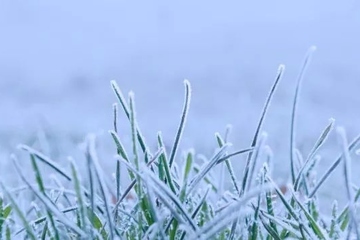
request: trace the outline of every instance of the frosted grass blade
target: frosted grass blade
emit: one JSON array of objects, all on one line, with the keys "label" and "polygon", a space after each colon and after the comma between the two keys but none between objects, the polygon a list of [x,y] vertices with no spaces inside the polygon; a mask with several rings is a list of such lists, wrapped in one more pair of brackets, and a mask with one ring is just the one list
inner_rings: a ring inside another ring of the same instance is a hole
[{"label": "frosted grass blade", "polygon": [[190,182],[188,187],[188,191],[187,194],[191,193],[200,182],[208,173],[217,163],[221,157],[225,154],[226,149],[230,146],[229,144],[225,144],[222,148],[220,148],[214,156],[200,171]]},{"label": "frosted grass blade", "polygon": [[296,117],[299,97],[303,80],[304,76],[305,73],[311,60],[313,54],[317,47],[313,46],[308,50],[308,51],[305,57],[305,59],[297,79],[297,83],[293,102],[292,113],[291,117],[290,136],[290,167],[292,183],[294,184],[296,178],[294,161],[295,157],[296,141],[296,133],[295,129],[296,121]]},{"label": "frosted grass blade", "polygon": [[248,192],[242,197],[236,200],[233,204],[229,206],[222,212],[215,217],[212,221],[208,223],[200,229],[193,235],[187,239],[198,239],[199,237],[203,239],[210,239],[217,233],[224,229],[227,225],[240,217],[240,213],[243,212],[241,208],[243,206],[251,199],[257,196],[264,191],[265,191],[271,188],[267,185],[262,186],[264,187],[257,188]]},{"label": "frosted grass blade", "polygon": [[[130,110],[128,105],[118,85],[115,80],[110,81],[112,88],[120,103],[125,113],[130,122]],[[150,152],[147,145],[146,145],[144,137],[141,132],[138,126],[136,126],[137,138],[144,154],[146,152],[150,153]]]},{"label": "frosted grass blade", "polygon": [[13,159],[13,162],[17,172],[21,178],[24,183],[28,186],[39,200],[43,203],[46,208],[58,218],[61,222],[63,224],[72,230],[80,236],[85,237],[86,233],[66,217],[61,211],[40,192],[33,188],[31,184],[28,181],[20,169],[19,165],[15,159]]},{"label": "frosted grass blade", "polygon": [[[123,161],[124,164],[135,173],[144,181],[149,182],[147,181],[151,181],[153,184],[151,185],[153,190],[162,201],[167,207],[174,215],[180,223],[182,223],[186,224],[185,220],[186,221],[190,224],[189,225],[192,229],[193,230],[197,230],[197,226],[190,217],[185,209],[182,205],[177,196],[172,193],[165,184],[157,179],[150,170],[146,169],[144,169],[144,174],[140,173],[129,164],[127,162]],[[181,215],[179,215],[178,210],[180,211]],[[173,203],[176,207],[176,209],[174,208]],[[169,198],[172,201],[168,201]]]},{"label": "frosted grass blade", "polygon": [[71,181],[71,177],[67,174],[65,170],[64,170],[54,161],[47,157],[43,154],[36,150],[26,145],[20,145],[19,148],[24,150],[35,156],[44,163],[49,166],[56,171],[61,175],[67,179],[67,180]]},{"label": "frosted grass blade", "polygon": [[191,100],[191,86],[189,81],[188,80],[184,80],[185,90],[185,97],[183,109],[180,122],[179,127],[176,134],[173,146],[172,147],[169,159],[169,167],[171,168],[175,159],[179,144],[185,125],[186,122],[189,109]]},{"label": "frosted grass blade", "polygon": [[[280,81],[282,78],[285,70],[285,66],[281,64],[278,68],[278,71],[274,82],[266,100],[258,123],[251,145],[253,148],[257,145],[257,141],[263,125],[266,115],[271,103],[274,94]],[[251,159],[252,159],[252,153],[250,152],[247,159],[246,163],[245,170],[249,168]],[[239,195],[243,195],[245,192],[246,183],[247,179],[244,179],[245,183],[242,184],[241,194]],[[246,171],[245,173],[244,171],[244,176],[247,175]]]},{"label": "frosted grass blade", "polygon": [[[236,177],[231,163],[229,159],[230,158],[228,158],[224,160],[227,168],[230,175],[231,180],[234,187],[238,195],[240,195],[240,189],[237,183],[238,182]],[[217,139],[219,147],[221,148],[222,147],[226,144],[224,140],[221,137],[219,133],[216,133],[215,135]],[[219,164],[219,161],[218,162]]]},{"label": "frosted grass blade", "polygon": [[[135,185],[137,181],[135,178],[125,190],[118,201],[117,202],[114,207],[114,212],[118,208],[121,203],[127,197],[131,190]],[[158,151],[153,158],[153,159],[148,162],[147,167],[150,167],[159,157],[164,150],[163,148],[162,148],[158,150]],[[118,161],[121,161],[121,159],[118,159]],[[133,173],[130,169],[129,171]]]},{"label": "frosted grass blade", "polygon": [[329,134],[332,130],[334,126],[334,119],[330,119],[328,125],[321,134],[307,158],[305,162],[299,172],[296,179],[294,186],[294,190],[297,191],[299,187],[299,185],[303,177],[303,174],[310,162],[312,160],[316,153],[323,144],[328,137]]},{"label": "frosted grass blade", "polygon": [[88,150],[91,162],[94,168],[95,174],[98,180],[98,182],[101,194],[103,198],[107,220],[109,227],[110,235],[111,239],[114,239],[115,235],[114,223],[111,214],[110,205],[109,207],[110,202],[108,198],[108,194],[106,192],[106,186],[105,182],[101,173],[101,167],[100,167],[98,158],[96,153],[95,146],[95,136],[91,134],[88,138]]},{"label": "frosted grass blade", "polygon": [[33,240],[35,240],[37,239],[35,234],[32,228],[29,223],[24,214],[19,207],[14,197],[8,190],[2,182],[0,182],[0,185],[3,191],[10,201],[12,205],[15,212],[16,212],[24,226],[29,238]]},{"label": "frosted grass blade", "polygon": [[[311,198],[315,195],[318,190],[326,180],[336,168],[340,163],[342,159],[342,155],[340,155],[337,159],[329,168],[320,179],[317,184],[314,188],[309,195],[309,198]],[[360,141],[360,135],[359,135],[350,143],[351,144],[347,147],[349,152],[353,151],[359,143]]]},{"label": "frosted grass blade", "polygon": [[[355,231],[357,240],[358,239],[360,239],[360,235],[358,227],[358,224],[355,211],[353,191],[351,181],[351,159],[349,151],[347,147],[348,146],[347,139],[345,131],[345,129],[341,127],[337,127],[337,132],[339,139],[343,152],[344,174],[345,183],[347,196],[348,198],[349,210],[351,222]],[[349,232],[350,230],[352,228],[349,228]]]}]

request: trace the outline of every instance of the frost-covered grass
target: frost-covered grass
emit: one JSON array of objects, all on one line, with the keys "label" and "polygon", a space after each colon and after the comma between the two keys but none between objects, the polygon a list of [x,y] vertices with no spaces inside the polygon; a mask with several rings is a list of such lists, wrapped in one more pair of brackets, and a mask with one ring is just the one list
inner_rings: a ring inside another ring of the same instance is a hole
[{"label": "frost-covered grass", "polygon": [[[267,135],[262,128],[267,112],[276,89],[284,73],[285,66],[280,66],[273,85],[265,104],[251,143],[248,148],[235,150],[229,140],[230,126],[224,135],[216,133],[214,140],[218,145],[212,158],[198,157],[193,149],[179,154],[179,148],[190,105],[191,95],[190,83],[185,81],[185,100],[179,126],[170,150],[165,147],[161,132],[157,134],[158,149],[150,149],[146,142],[136,121],[134,94],[130,92],[127,101],[115,81],[110,82],[119,104],[113,104],[113,129],[108,132],[114,143],[114,178],[110,179],[103,171],[96,148],[95,135],[89,135],[86,139],[86,146],[84,153],[87,161],[84,169],[79,170],[76,161],[70,157],[68,167],[59,166],[58,162],[27,145],[18,146],[28,154],[34,175],[34,179],[29,179],[25,169],[14,154],[12,158],[17,174],[26,187],[11,189],[1,181],[0,210],[0,239],[191,239],[330,239],[359,238],[356,203],[360,195],[360,189],[352,183],[350,171],[351,159],[350,152],[354,151],[360,140],[360,136],[348,144],[345,131],[342,127],[337,127],[336,132],[343,152],[318,181],[315,174],[319,157],[318,152],[335,126],[334,119],[330,120],[310,152],[305,155],[296,148],[296,114],[302,79],[311,57],[314,48],[310,48],[300,73],[293,103],[289,156],[291,177],[287,186],[277,186],[272,177],[272,151],[266,143]],[[343,168],[343,180],[349,202],[344,209],[339,210],[335,200],[331,213],[319,213],[318,191],[336,168]],[[119,106],[129,120],[132,141],[131,148],[125,148],[118,130],[118,114]],[[246,162],[242,174],[235,172],[233,166],[238,155],[242,155]],[[52,170],[52,181],[48,181],[48,171],[45,176],[41,164]],[[228,180],[232,185],[225,185]]]}]

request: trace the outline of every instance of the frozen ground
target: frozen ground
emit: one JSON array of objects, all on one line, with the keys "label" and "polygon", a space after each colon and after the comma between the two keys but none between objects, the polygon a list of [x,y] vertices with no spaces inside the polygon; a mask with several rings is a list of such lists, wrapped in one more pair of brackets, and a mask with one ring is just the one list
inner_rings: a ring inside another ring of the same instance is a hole
[{"label": "frozen ground", "polygon": [[[101,141],[108,141],[106,130],[111,129],[111,105],[115,100],[108,81],[116,79],[124,92],[135,91],[136,95],[139,123],[149,142],[154,144],[157,130],[162,130],[166,141],[171,144],[182,106],[183,91],[182,78],[188,78],[193,86],[193,100],[183,143],[184,148],[193,146],[207,153],[215,144],[213,133],[224,129],[229,122],[234,125],[232,140],[237,148],[248,146],[264,101],[275,76],[278,65],[282,63],[287,66],[286,73],[276,95],[264,128],[269,134],[268,142],[275,152],[276,172],[283,178],[288,178],[289,125],[294,84],[305,52],[310,45],[317,45],[318,49],[306,76],[299,108],[298,133],[298,146],[306,154],[331,116],[340,124],[346,127],[350,139],[360,133],[359,95],[360,67],[360,6],[358,1],[303,1],[296,3],[285,1],[250,2],[243,4],[236,1],[219,2],[215,1],[182,1],[178,4],[159,0],[150,2],[144,1],[32,1],[25,2],[8,0],[0,2],[0,117],[0,125],[2,160],[1,175],[10,176],[8,155],[19,142],[33,143],[40,125],[58,137],[56,150],[65,156],[78,154],[75,147],[87,132],[106,133],[101,136]],[[320,167],[328,167],[340,151],[336,143],[336,136],[332,135]],[[327,187],[343,189],[341,174],[338,170]],[[124,134],[128,133],[128,126],[122,117],[121,130]],[[354,172],[359,169],[359,159],[354,158]],[[328,192],[330,199],[335,195],[335,191]],[[103,165],[110,165],[110,160],[106,160]],[[108,145],[103,144],[104,153]]]}]

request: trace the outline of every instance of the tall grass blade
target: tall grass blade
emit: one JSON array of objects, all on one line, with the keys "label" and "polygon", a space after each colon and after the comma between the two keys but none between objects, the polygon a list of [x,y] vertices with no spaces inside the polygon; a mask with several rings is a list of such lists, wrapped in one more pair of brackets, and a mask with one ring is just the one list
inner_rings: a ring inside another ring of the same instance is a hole
[{"label": "tall grass blade", "polygon": [[175,138],[174,143],[171,150],[169,160],[169,167],[171,168],[175,159],[178,148],[180,141],[185,125],[189,109],[191,100],[191,86],[189,81],[188,80],[184,80],[185,90],[185,97],[183,109],[180,122],[179,127],[176,134]]},{"label": "tall grass blade", "polygon": [[294,185],[296,177],[295,170],[295,160],[296,138],[296,133],[295,129],[296,121],[296,117],[299,97],[304,76],[305,73],[311,60],[313,54],[317,47],[313,46],[308,50],[308,51],[305,57],[305,59],[297,79],[297,83],[293,103],[291,119],[290,132],[290,169],[292,182]]},{"label": "tall grass blade", "polygon": [[[255,147],[257,145],[257,141],[263,125],[264,119],[265,121],[266,114],[269,108],[274,94],[279,83],[283,76],[285,70],[285,66],[281,64],[278,69],[278,71],[274,82],[267,98],[260,117],[251,145],[251,147]],[[248,171],[252,157],[252,152],[250,152],[247,159],[245,169],[244,176],[247,175],[246,171]],[[242,187],[240,194],[240,196],[244,194],[246,190],[246,185],[247,179],[243,179],[245,180],[245,185],[243,182]]]},{"label": "tall grass blade", "polygon": [[[118,85],[115,80],[110,81],[112,88],[122,107],[124,111],[126,116],[129,120],[130,122],[130,110],[128,105]],[[146,152],[150,153],[147,145],[146,145],[144,137],[141,132],[138,126],[136,126],[137,138],[144,154]]]},{"label": "tall grass blade", "polygon": [[109,207],[110,202],[108,198],[108,195],[106,191],[106,186],[104,178],[103,180],[103,176],[101,173],[101,169],[95,148],[95,136],[91,134],[88,138],[88,150],[92,166],[94,167],[95,174],[98,180],[98,182],[101,194],[103,198],[104,204],[107,220],[109,226],[109,230],[111,239],[114,239],[115,235],[115,232],[113,218],[111,214],[110,205]]}]

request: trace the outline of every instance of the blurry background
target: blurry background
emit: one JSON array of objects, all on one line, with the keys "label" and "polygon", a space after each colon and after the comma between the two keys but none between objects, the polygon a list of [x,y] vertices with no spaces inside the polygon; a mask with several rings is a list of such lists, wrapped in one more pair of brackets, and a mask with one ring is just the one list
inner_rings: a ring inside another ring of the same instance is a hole
[{"label": "blurry background", "polygon": [[[193,87],[193,99],[183,142],[184,149],[193,146],[205,152],[215,147],[214,131],[224,131],[226,124],[231,123],[234,127],[231,139],[236,148],[248,147],[264,102],[276,74],[278,64],[286,64],[286,74],[276,94],[264,128],[269,134],[268,144],[274,149],[276,170],[286,179],[288,175],[289,131],[292,99],[297,75],[305,53],[312,44],[318,47],[305,78],[299,107],[298,132],[298,146],[306,155],[331,116],[340,124],[346,127],[350,139],[360,132],[359,96],[360,66],[360,3],[354,0],[336,1],[332,0],[288,2],[283,0],[275,1],[190,1],[172,2],[163,0],[149,1],[36,1],[2,0],[0,4],[0,134],[3,163],[7,165],[8,151],[13,151],[19,142],[34,143],[34,139],[53,132],[57,136],[70,140],[57,143],[60,152],[69,147],[65,155],[75,154],[70,146],[79,144],[87,132],[104,133],[104,139],[109,139],[106,131],[112,127],[112,103],[116,101],[108,82],[115,78],[125,94],[131,90],[135,91],[139,123],[150,145],[155,146],[156,132],[161,129],[165,139],[170,146],[178,124],[183,102],[183,78],[189,79]],[[328,167],[340,150],[333,135],[322,163]],[[120,128],[123,139],[127,138],[129,127],[125,119],[121,117]]]}]

